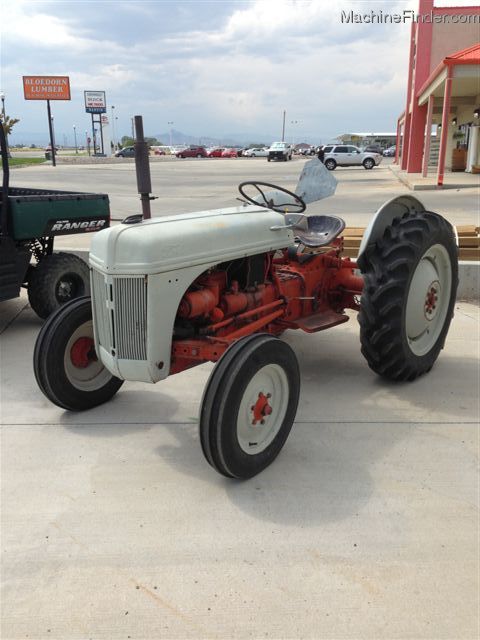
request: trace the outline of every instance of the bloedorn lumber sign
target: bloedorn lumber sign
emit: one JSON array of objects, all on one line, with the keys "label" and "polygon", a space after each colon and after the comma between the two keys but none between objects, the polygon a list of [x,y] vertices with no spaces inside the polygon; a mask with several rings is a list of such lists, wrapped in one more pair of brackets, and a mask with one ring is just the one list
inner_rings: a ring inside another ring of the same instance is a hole
[{"label": "bloedorn lumber sign", "polygon": [[27,100],[70,100],[70,88],[69,77],[63,76],[23,76],[24,98]]}]

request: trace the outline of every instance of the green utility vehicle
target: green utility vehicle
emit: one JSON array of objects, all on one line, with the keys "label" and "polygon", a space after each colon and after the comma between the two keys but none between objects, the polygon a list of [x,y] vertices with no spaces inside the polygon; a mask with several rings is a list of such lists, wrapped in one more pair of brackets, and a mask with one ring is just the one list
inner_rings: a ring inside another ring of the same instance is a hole
[{"label": "green utility vehicle", "polygon": [[0,205],[0,302],[20,296],[21,287],[27,288],[29,301],[32,308],[41,318],[46,318],[62,304],[72,299],[90,294],[89,267],[83,260],[72,253],[53,252],[55,236],[92,232],[108,227],[110,219],[108,195],[41,189],[16,188],[9,186],[9,169],[5,135],[0,123],[0,140],[3,175]]}]

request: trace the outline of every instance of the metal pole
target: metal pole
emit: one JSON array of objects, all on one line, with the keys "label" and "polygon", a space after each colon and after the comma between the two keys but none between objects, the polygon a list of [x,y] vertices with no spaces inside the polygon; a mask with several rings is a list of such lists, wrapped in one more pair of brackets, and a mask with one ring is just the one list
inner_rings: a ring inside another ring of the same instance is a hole
[{"label": "metal pole", "polygon": [[95,129],[94,116],[92,112],[91,116],[92,122],[92,132],[93,150],[93,154],[95,157],[96,153],[96,138]]},{"label": "metal pole", "polygon": [[113,105],[111,105],[112,119],[112,138],[113,148],[114,152],[116,150],[115,131],[115,117],[114,112],[115,106]]},{"label": "metal pole", "polygon": [[103,132],[103,124],[101,119],[102,117],[103,116],[99,115],[99,125],[100,129],[101,147],[102,152],[101,150],[102,155],[105,155],[104,145]]},{"label": "metal pole", "polygon": [[52,158],[52,166],[56,166],[55,149],[54,137],[53,130],[52,116],[51,115],[50,100],[47,100],[47,110],[49,127],[50,141],[51,150]]},{"label": "metal pole", "polygon": [[135,124],[135,130],[136,134],[134,147],[135,151],[135,159],[137,183],[137,190],[141,197],[143,219],[150,219],[151,215],[150,200],[152,199],[150,195],[151,191],[151,180],[149,159],[148,152],[148,147],[144,137],[143,124],[142,116],[135,116],[134,120]]},{"label": "metal pole", "polygon": [[170,127],[170,148],[172,145],[172,125],[175,123],[172,121],[170,121],[167,123]]},{"label": "metal pole", "polygon": [[73,125],[74,135],[75,153],[78,154],[77,136],[76,131],[76,125]]},{"label": "metal pole", "polygon": [[283,113],[283,120],[282,133],[282,137],[281,141],[284,142],[285,136],[285,126],[286,110],[284,110]]}]

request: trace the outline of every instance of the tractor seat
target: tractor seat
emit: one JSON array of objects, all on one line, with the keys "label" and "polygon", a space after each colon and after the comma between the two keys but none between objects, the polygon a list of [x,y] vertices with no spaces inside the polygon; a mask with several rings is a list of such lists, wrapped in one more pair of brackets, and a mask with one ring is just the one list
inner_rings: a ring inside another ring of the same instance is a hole
[{"label": "tractor seat", "polygon": [[321,247],[329,244],[345,229],[345,221],[335,216],[317,215],[305,217],[303,223],[306,219],[306,229],[304,225],[293,228],[294,233],[301,243],[307,247]]}]

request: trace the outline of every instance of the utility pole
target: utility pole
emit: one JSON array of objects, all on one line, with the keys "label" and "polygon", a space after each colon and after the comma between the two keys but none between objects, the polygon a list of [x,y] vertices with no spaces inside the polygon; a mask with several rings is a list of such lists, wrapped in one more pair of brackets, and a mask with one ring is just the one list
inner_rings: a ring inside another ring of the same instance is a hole
[{"label": "utility pole", "polygon": [[174,123],[173,121],[170,121],[167,123],[170,127],[170,132],[169,130],[170,138],[170,148],[172,145],[172,127]]},{"label": "utility pole", "polygon": [[284,110],[283,113],[283,120],[282,133],[282,137],[281,141],[284,142],[285,136],[285,126],[286,110]]}]

